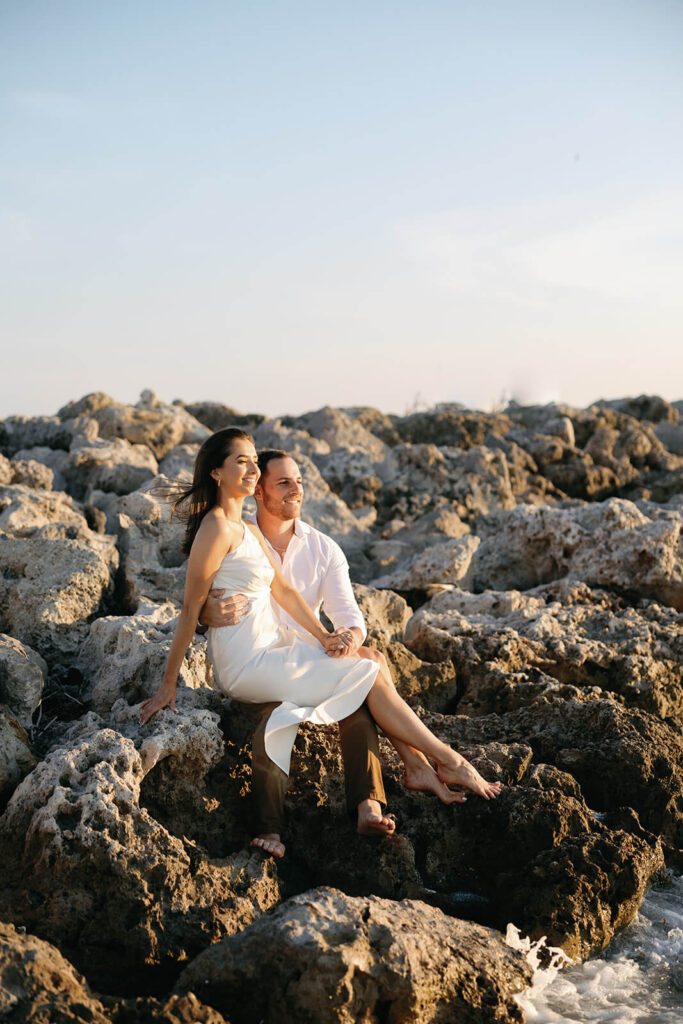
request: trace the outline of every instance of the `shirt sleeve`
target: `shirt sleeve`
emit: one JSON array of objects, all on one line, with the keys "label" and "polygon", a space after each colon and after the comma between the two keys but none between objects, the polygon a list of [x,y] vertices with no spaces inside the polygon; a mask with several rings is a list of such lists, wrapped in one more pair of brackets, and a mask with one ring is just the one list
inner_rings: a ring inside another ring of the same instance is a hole
[{"label": "shirt sleeve", "polygon": [[346,627],[358,627],[365,638],[366,632],[365,621],[354,596],[350,580],[348,563],[340,547],[335,542],[330,541],[331,547],[328,568],[323,578],[322,585],[322,596],[324,612],[331,621],[335,629]]}]

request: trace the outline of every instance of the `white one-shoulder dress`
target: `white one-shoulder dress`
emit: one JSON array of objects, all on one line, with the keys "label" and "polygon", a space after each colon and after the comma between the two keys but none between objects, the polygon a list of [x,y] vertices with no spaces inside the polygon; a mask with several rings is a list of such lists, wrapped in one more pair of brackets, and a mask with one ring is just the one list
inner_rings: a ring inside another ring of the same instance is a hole
[{"label": "white one-shoulder dress", "polygon": [[246,525],[242,542],[223,559],[211,586],[225,589],[225,596],[242,593],[249,599],[248,611],[237,625],[208,629],[208,651],[214,674],[214,688],[235,700],[250,703],[281,702],[270,716],[265,729],[265,746],[267,754],[285,773],[289,774],[291,752],[299,724],[306,722],[329,724],[347,717],[363,703],[375,680],[378,670],[377,663],[357,656],[330,658],[312,635],[309,642],[280,629],[272,610],[270,588],[274,572],[256,537]]}]

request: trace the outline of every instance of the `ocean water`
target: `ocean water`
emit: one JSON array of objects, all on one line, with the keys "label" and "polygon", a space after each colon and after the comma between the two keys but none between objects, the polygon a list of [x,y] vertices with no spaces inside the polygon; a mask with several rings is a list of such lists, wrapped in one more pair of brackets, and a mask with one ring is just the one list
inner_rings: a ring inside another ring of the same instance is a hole
[{"label": "ocean water", "polygon": [[507,942],[523,951],[535,971],[532,986],[516,998],[526,1014],[529,1024],[576,1024],[580,1022],[613,1022],[617,1024],[683,1024],[683,876],[671,877],[671,885],[658,885],[649,890],[635,919],[614,941],[601,957],[572,965],[560,950],[555,949],[551,964],[546,970],[539,967],[538,949],[544,942],[533,944],[521,938],[515,926],[508,926]]}]

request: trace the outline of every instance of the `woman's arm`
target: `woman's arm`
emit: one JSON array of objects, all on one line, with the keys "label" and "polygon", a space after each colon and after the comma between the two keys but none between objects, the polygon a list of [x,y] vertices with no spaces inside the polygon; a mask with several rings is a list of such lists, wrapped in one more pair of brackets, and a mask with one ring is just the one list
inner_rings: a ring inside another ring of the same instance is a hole
[{"label": "woman's arm", "polygon": [[[257,527],[252,526],[252,531],[258,540],[274,571],[274,577],[270,589],[273,597],[295,621],[305,628],[311,634],[326,648],[333,643],[333,636],[322,625],[320,621],[300,594],[285,579]],[[334,641],[335,651],[338,641]]]},{"label": "woman's arm", "polygon": [[[214,577],[224,557],[241,539],[241,525],[226,522],[207,516],[202,523],[191,549],[188,564],[184,600],[169,653],[161,685],[156,693],[141,705],[141,723],[145,724],[157,711],[166,706],[170,706],[175,711],[177,680],[182,663],[194,633],[199,613],[206,599]],[[239,540],[235,535],[239,531]]]}]

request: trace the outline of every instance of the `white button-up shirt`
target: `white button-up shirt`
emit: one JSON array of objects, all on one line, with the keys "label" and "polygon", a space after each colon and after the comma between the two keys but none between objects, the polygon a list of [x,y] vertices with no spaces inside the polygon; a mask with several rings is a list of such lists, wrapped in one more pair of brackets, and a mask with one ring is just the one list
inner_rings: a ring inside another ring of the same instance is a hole
[{"label": "white button-up shirt", "polygon": [[[335,628],[358,627],[365,638],[366,631],[364,619],[355,599],[350,580],[348,563],[340,546],[331,538],[299,519],[294,519],[294,533],[281,560],[274,548],[269,544],[284,577],[298,592],[318,616],[321,607]],[[289,615],[278,603],[272,600],[273,611],[280,625],[295,632],[310,642],[310,634]],[[249,517],[251,522],[256,523],[256,517]]]}]

